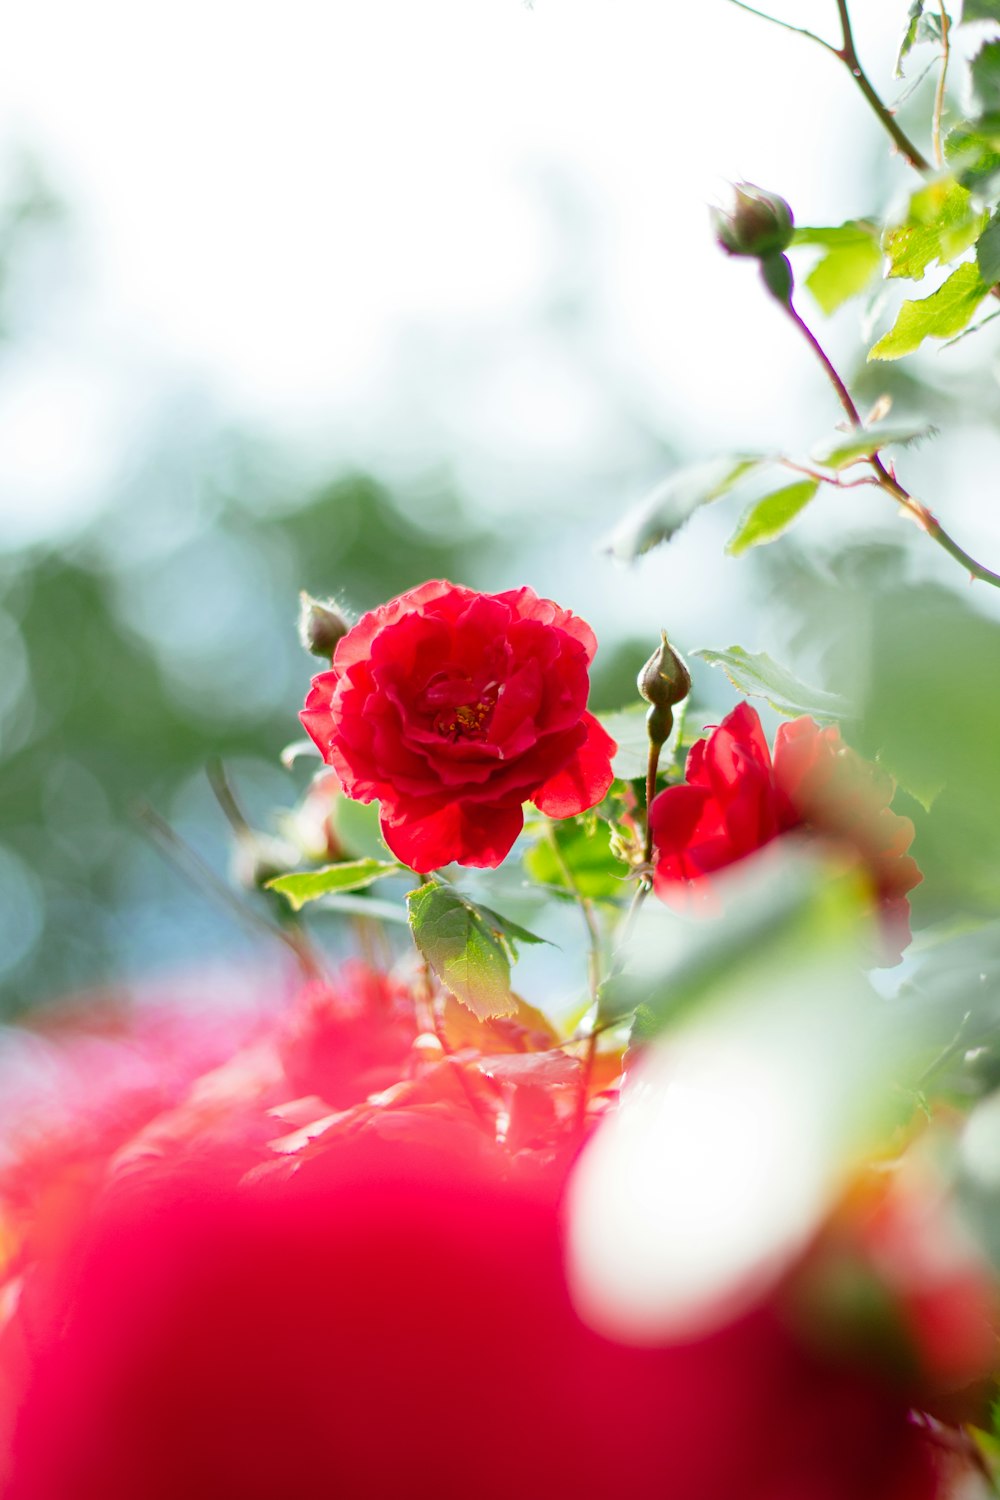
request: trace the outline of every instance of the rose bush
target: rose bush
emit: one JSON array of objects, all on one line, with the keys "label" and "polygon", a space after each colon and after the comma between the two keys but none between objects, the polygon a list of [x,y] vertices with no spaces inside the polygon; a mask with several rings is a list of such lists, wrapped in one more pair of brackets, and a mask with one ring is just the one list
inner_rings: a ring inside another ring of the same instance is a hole
[{"label": "rose bush", "polygon": [[681,907],[710,898],[712,874],[757,851],[782,834],[794,831],[830,840],[859,859],[867,871],[879,904],[885,962],[896,963],[910,939],[908,893],[923,877],[907,851],[914,837],[913,823],[889,808],[895,789],[892,777],[845,746],[836,727],[821,728],[807,716],[782,724],[776,733],[773,762],[757,712],[745,702],[732,711],[707,739],[699,740],[688,754],[684,784],[661,790],[648,811],[654,849],[654,890],[666,903]]},{"label": "rose bush", "polygon": [[614,743],[586,707],[595,637],[584,621],[526,588],[488,596],[444,581],[431,581],[364,615],[336,647],[331,670],[315,677],[300,719],[350,797],[365,802],[380,799],[382,833],[393,854],[416,871],[427,872],[451,862],[494,868],[505,858],[523,825],[522,803],[529,800],[550,818],[570,817],[598,803],[611,785]]}]

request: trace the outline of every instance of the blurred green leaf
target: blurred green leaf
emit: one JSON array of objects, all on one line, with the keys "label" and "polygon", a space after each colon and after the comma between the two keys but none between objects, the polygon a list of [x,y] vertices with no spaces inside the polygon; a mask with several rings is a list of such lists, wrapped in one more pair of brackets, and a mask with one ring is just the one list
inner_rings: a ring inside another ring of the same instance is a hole
[{"label": "blurred green leaf", "polygon": [[765,653],[750,653],[740,646],[731,646],[728,650],[700,649],[691,653],[713,666],[721,667],[735,687],[745,695],[762,697],[778,712],[787,716],[806,714],[827,720],[843,718],[850,713],[850,705],[840,696],[805,684]]},{"label": "blurred green leaf", "polygon": [[990,290],[980,275],[978,268],[973,262],[959,266],[934,294],[920,301],[904,301],[892,329],[873,346],[868,355],[868,360],[897,359],[916,350],[926,337],[946,338],[958,333],[968,325],[976,309]]},{"label": "blurred green leaf", "polygon": [[912,0],[907,15],[907,21],[900,44],[895,64],[894,73],[897,78],[902,77],[903,71],[902,64],[917,40],[918,29],[924,6],[924,0]]},{"label": "blurred green leaf", "polygon": [[[558,855],[553,848],[549,836],[544,836],[527,850],[524,857],[525,867],[532,879],[545,886],[556,887],[589,899],[619,901],[630,894],[625,866],[611,853],[609,825],[602,820],[595,820],[592,828],[585,818],[562,820],[551,825],[551,836],[558,844]],[[567,880],[563,863],[570,874],[572,885]]]},{"label": "blurred green leaf", "polygon": [[863,878],[855,874],[837,874],[808,855],[771,853],[775,856],[758,856],[715,879],[719,909],[714,919],[696,918],[683,923],[653,907],[644,907],[624,970],[605,981],[598,1001],[602,1021],[622,1020],[641,1006],[644,1041],[706,1004],[735,983],[751,989],[755,978],[819,955],[825,949],[854,943],[870,904]]},{"label": "blurred green leaf", "polygon": [[684,468],[671,475],[638,505],[632,508],[603,544],[603,549],[621,561],[631,562],[659,544],[670,540],[697,509],[721,498],[769,460],[759,455],[740,454],[717,458]]},{"label": "blurred green leaf", "polygon": [[925,423],[908,423],[876,422],[870,426],[837,433],[815,447],[811,455],[816,462],[826,467],[839,470],[870,456],[887,447],[908,445],[935,434],[936,429]]},{"label": "blurred green leaf", "polygon": [[943,265],[949,263],[975,242],[985,222],[986,214],[974,204],[969,190],[949,176],[928,183],[911,196],[905,222],[887,229],[882,238],[882,249],[888,259],[888,276],[920,280],[931,263],[937,260]]},{"label": "blurred green leaf", "polygon": [[941,787],[929,814],[920,821],[914,855],[929,874],[925,899],[939,899],[949,889],[974,906],[987,910],[1000,896],[1000,799],[997,795],[998,751],[1000,744],[1000,695],[993,689],[1000,680],[1000,624],[977,613],[971,601],[941,589],[911,587],[875,595],[870,602],[868,658],[859,663],[864,733],[881,762],[904,786]]},{"label": "blurred green leaf", "polygon": [[806,277],[805,282],[821,309],[828,316],[850,298],[863,292],[877,274],[881,265],[881,252],[877,227],[869,221],[853,220],[838,226],[827,228],[802,227],[794,232],[792,245],[820,245],[827,250]]},{"label": "blurred green leaf", "polygon": [[975,126],[962,124],[949,131],[944,142],[944,153],[949,165],[961,184],[984,198],[993,196],[1000,177],[1000,130],[986,128],[982,121]]},{"label": "blurred green leaf", "polygon": [[962,23],[980,20],[987,20],[1000,22],[1000,0],[963,0]]},{"label": "blurred green leaf", "polygon": [[987,226],[980,236],[976,248],[977,265],[983,281],[991,287],[1000,281],[1000,211],[995,211]]},{"label": "blurred green leaf", "polygon": [[451,888],[432,881],[409,893],[407,898],[411,931],[418,949],[444,986],[480,1019],[515,1014],[518,1005],[510,987],[510,961],[503,933],[483,910]]},{"label": "blurred green leaf", "polygon": [[618,749],[611,765],[616,779],[631,780],[645,777],[649,750],[649,741],[646,722],[647,704],[639,702],[629,707],[597,715],[601,724],[617,743]]},{"label": "blurred green leaf", "polygon": [[749,548],[775,540],[786,530],[815,495],[819,487],[818,480],[805,479],[773,491],[752,503],[742,517],[725,550],[731,555],[739,555]]},{"label": "blurred green leaf", "polygon": [[279,876],[266,882],[266,888],[285,896],[294,910],[298,911],[306,904],[332,893],[362,890],[385,876],[403,873],[403,867],[396,863],[383,862],[372,859],[363,859],[331,865],[314,871],[296,872]]},{"label": "blurred green leaf", "polygon": [[1000,113],[1000,41],[991,40],[984,43],[971,62],[970,69],[973,96],[980,115],[989,117]]},{"label": "blurred green leaf", "polygon": [[341,795],[336,801],[333,819],[338,839],[346,851],[356,856],[376,860],[384,860],[388,851],[380,833],[380,811],[378,802],[363,803]]}]

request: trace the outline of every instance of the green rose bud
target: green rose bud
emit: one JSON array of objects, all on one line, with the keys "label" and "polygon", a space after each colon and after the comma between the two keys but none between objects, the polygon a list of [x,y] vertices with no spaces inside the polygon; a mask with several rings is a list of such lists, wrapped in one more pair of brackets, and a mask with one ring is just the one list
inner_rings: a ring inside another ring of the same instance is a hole
[{"label": "green rose bud", "polygon": [[661,635],[661,644],[653,653],[638,674],[637,685],[639,693],[651,706],[647,715],[647,730],[650,741],[661,746],[668,738],[673,726],[673,707],[687,697],[691,689],[691,676],[682,658],[670,645],[665,630]]},{"label": "green rose bud", "polygon": [[299,637],[304,648],[312,654],[330,660],[340,639],[347,634],[350,627],[343,614],[332,601],[320,601],[303,591],[300,594],[300,607],[298,623]]},{"label": "green rose bud", "polygon": [[753,184],[746,182],[733,185],[733,203],[729,209],[711,209],[711,220],[717,243],[729,254],[763,259],[783,252],[791,242],[793,230],[793,215],[787,202],[778,195],[767,192]]}]

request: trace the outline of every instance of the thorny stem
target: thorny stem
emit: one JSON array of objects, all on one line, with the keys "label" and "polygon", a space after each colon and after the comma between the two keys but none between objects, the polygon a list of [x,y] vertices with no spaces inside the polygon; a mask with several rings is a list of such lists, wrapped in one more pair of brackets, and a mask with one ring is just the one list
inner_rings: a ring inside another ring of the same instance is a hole
[{"label": "thorny stem", "polygon": [[[902,486],[878,454],[874,453],[867,460],[874,474],[873,482],[894,498],[907,513],[933,541],[963,566],[975,578],[1000,588],[1000,575],[977,562],[945,531],[931,511]],[[788,299],[779,303],[805,338],[825,370],[852,427],[862,429],[864,425],[848,389],[817,338]]]},{"label": "thorny stem", "polygon": [[939,8],[941,24],[942,48],[941,68],[935,95],[932,122],[932,138],[935,164],[940,169],[944,163],[941,136],[941,124],[945,100],[946,82],[950,56],[949,19],[943,0]]}]

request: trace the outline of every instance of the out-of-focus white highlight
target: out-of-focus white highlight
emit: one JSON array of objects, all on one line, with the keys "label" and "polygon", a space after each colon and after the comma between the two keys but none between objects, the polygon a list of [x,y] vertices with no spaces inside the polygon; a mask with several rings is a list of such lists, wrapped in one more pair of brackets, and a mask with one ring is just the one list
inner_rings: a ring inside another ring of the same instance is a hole
[{"label": "out-of-focus white highlight", "polygon": [[588,1321],[615,1336],[641,1342],[699,1331],[759,1292],[811,1233],[830,1191],[833,1124],[804,1074],[798,1048],[776,1049],[769,1031],[760,1044],[742,1026],[728,1037],[723,1027],[711,1027],[668,1042],[653,1052],[628,1087],[621,1111],[595,1138],[574,1179],[570,1201],[570,1276],[578,1304]]}]

